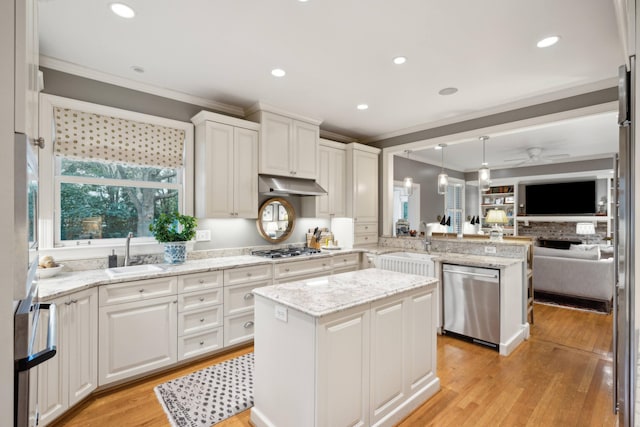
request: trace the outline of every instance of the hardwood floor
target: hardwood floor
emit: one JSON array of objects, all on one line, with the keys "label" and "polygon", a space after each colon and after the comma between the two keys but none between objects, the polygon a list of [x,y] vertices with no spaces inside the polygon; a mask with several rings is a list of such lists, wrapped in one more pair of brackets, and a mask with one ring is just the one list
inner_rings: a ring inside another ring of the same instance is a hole
[{"label": "hardwood floor", "polygon": [[[445,336],[438,336],[438,375],[441,381],[441,390],[402,422],[399,427],[423,426],[615,426],[617,420],[612,411],[612,316],[535,304],[536,324],[531,326],[531,338],[508,357],[501,357],[494,351]],[[204,361],[142,381],[118,391],[106,393],[91,400],[56,424],[60,426],[170,426],[153,390],[155,385],[204,367],[252,351],[252,346],[229,354]],[[250,410],[216,425],[222,427],[252,426],[249,421]]]}]

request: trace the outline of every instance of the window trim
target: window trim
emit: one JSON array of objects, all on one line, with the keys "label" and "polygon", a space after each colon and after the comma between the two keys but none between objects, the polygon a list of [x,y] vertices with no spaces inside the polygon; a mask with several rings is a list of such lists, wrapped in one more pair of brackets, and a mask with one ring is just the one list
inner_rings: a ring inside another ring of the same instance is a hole
[{"label": "window trim", "polygon": [[460,233],[462,233],[464,228],[465,197],[465,181],[460,179],[449,177],[448,187],[458,187],[461,194],[461,206],[457,208],[449,208],[449,192],[448,189],[444,196],[444,210],[446,215],[452,217],[452,225],[448,227],[447,232],[452,233],[457,233],[456,226],[456,222],[455,217],[452,213],[460,213],[460,218],[462,222],[458,225],[460,229]]},{"label": "window trim", "polygon": [[[40,133],[45,139],[45,147],[39,151],[39,223],[40,249],[48,249],[59,248],[68,246],[56,244],[58,223],[59,219],[55,212],[59,198],[58,191],[59,187],[55,172],[55,157],[53,151],[53,141],[55,133],[55,125],[53,116],[55,107],[67,108],[143,122],[185,130],[185,157],[181,180],[183,190],[181,203],[182,213],[193,216],[194,208],[194,127],[192,123],[184,122],[97,104],[46,94],[40,94],[39,127]],[[88,257],[86,252],[87,246],[93,244],[101,249],[100,253],[104,252],[105,247],[119,248],[123,243],[125,239],[101,239],[90,242],[70,241],[73,245],[82,247],[85,251],[83,259]],[[132,241],[132,245],[155,243],[155,239],[148,237],[136,238]]]}]

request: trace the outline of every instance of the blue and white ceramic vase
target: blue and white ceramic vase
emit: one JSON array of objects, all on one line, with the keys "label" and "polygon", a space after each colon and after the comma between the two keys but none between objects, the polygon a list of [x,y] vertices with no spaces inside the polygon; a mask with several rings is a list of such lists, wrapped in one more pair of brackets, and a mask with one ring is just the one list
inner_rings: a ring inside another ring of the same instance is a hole
[{"label": "blue and white ceramic vase", "polygon": [[165,263],[170,264],[180,264],[185,262],[186,258],[186,242],[182,241],[183,242],[164,242],[164,259]]}]

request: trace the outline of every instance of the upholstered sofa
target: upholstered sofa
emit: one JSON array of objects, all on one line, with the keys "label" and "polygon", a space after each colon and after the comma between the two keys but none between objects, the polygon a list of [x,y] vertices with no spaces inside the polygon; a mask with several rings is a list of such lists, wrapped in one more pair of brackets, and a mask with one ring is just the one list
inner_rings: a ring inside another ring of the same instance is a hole
[{"label": "upholstered sofa", "polygon": [[613,294],[615,263],[609,250],[602,250],[598,245],[571,245],[571,249],[559,249],[534,246],[533,277],[534,293],[541,293],[594,301],[604,303],[605,309],[610,311]]}]

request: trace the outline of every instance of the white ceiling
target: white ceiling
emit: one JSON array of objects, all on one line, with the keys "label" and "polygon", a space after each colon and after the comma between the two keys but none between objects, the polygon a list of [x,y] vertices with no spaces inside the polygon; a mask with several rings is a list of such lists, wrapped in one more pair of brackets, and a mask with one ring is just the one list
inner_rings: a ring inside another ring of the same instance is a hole
[{"label": "white ceiling", "polygon": [[[258,101],[322,121],[321,129],[364,140],[371,140],[434,123],[474,115],[532,98],[581,87],[606,87],[614,84],[618,66],[624,62],[618,37],[613,1],[607,0],[465,0],[310,0],[304,3],[296,0],[123,0],[135,9],[137,16],[128,21],[111,13],[108,0],[39,0],[41,55],[91,70],[246,109]],[[612,131],[599,129],[610,122],[602,117],[573,138],[566,127],[560,135],[544,129],[514,138],[493,137],[487,144],[489,163],[497,147],[509,148],[509,158],[522,157],[522,148],[550,143],[559,151],[589,156],[597,155],[599,141],[595,135],[609,136]],[[534,44],[544,36],[560,34],[560,43],[542,50]],[[452,96],[440,96],[438,90],[454,86],[460,90]],[[269,72],[277,66],[288,72],[284,78],[274,78]],[[393,65],[392,58],[401,54],[409,59],[404,65]],[[371,107],[364,112],[356,109],[358,103],[366,103]],[[145,73],[136,73],[131,66],[144,67]],[[456,169],[467,170],[473,166],[461,163]]]}]

